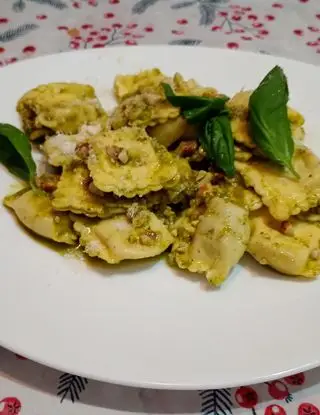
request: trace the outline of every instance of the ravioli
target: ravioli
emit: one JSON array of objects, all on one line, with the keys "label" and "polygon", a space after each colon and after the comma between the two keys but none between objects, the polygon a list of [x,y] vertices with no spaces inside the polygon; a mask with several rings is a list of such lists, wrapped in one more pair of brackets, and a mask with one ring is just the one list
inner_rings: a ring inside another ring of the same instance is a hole
[{"label": "ravioli", "polygon": [[196,177],[190,166],[188,161],[184,159],[176,157],[173,157],[177,168],[177,172],[175,176],[165,185],[166,191],[168,195],[168,199],[169,203],[178,203],[182,201],[185,196],[190,196],[194,191],[195,181]]},{"label": "ravioli", "polygon": [[92,126],[83,125],[80,129],[79,133],[74,135],[59,134],[48,137],[45,141],[42,147],[43,152],[45,153],[48,159],[49,164],[56,167],[61,166],[66,166],[75,161],[80,161],[81,159],[78,150],[79,149],[88,142],[90,137],[100,132],[102,128],[98,125],[90,125]]},{"label": "ravioli", "polygon": [[59,211],[69,211],[78,214],[82,214],[91,217],[98,217],[105,218],[114,216],[120,214],[125,213],[128,208],[131,204],[128,200],[115,197],[111,194],[107,194],[97,195],[90,191],[90,185],[92,181],[89,174],[88,168],[84,165],[80,165],[70,166],[64,169],[56,190],[53,194],[52,204],[54,208]]},{"label": "ravioli", "polygon": [[68,215],[63,213],[55,212],[52,207],[51,201],[47,194],[41,192],[37,193],[31,190],[24,189],[15,194],[7,197],[4,200],[4,205],[12,209],[19,220],[24,226],[36,234],[48,239],[58,242],[72,245],[76,243],[77,239],[77,236],[73,230],[71,221]]},{"label": "ravioli", "polygon": [[152,191],[160,190],[172,181],[179,172],[175,157],[153,139],[148,136],[143,129],[126,127],[119,130],[111,131],[92,137],[90,143],[91,147],[88,160],[88,165],[92,179],[96,187],[104,192],[112,192],[118,196],[124,196],[130,198],[137,196],[142,196]]},{"label": "ravioli", "polygon": [[182,137],[187,130],[188,126],[187,121],[183,117],[179,116],[179,117],[169,120],[164,123],[157,125],[148,129],[148,134],[156,139],[161,144],[168,148]]},{"label": "ravioli", "polygon": [[[216,89],[209,87],[202,87],[194,79],[185,80],[178,72],[171,78],[165,76],[157,69],[143,71],[134,75],[121,75],[116,77],[114,88],[119,104],[111,115],[110,120],[110,125],[113,129],[117,129],[126,126],[153,127],[159,124],[164,124],[177,118],[180,114],[180,109],[173,106],[167,101],[161,84],[164,82],[170,84],[176,94],[183,95],[192,95],[213,97],[218,94]],[[180,133],[177,128],[177,124],[172,123],[169,128],[175,129],[175,134]],[[160,134],[158,130],[154,134]]]},{"label": "ravioli", "polygon": [[120,215],[110,219],[103,220],[99,222],[93,222],[82,220],[77,220],[74,225],[74,229],[80,234],[80,243],[86,253],[92,257],[97,257],[111,264],[115,264],[127,259],[139,259],[153,257],[158,255],[165,251],[173,242],[172,236],[161,220],[157,218],[155,214],[144,209],[140,209],[137,205],[133,205],[131,211],[126,215]]},{"label": "ravioli", "polygon": [[29,136],[31,140],[50,135],[53,133],[76,134],[81,126],[85,124],[89,125],[98,123],[105,124],[107,117],[96,96],[93,86],[74,83],[50,83],[45,85],[41,85],[29,91],[22,96],[17,104],[17,110],[21,117],[24,130]]},{"label": "ravioli", "polygon": [[126,98],[119,104],[111,115],[109,121],[112,129],[117,129],[126,126],[149,127],[165,123],[169,120],[177,118],[180,113],[180,109],[173,106],[160,95],[147,93],[143,93]]},{"label": "ravioli", "polygon": [[261,198],[256,194],[252,188],[246,188],[242,180],[239,176],[234,177],[236,178],[226,180],[226,182],[217,185],[212,187],[212,193],[224,198],[230,202],[241,206],[250,211],[254,211],[260,209],[263,205]]},{"label": "ravioli", "polygon": [[228,177],[212,163],[201,144],[202,124],[189,124],[182,115],[181,109],[170,104],[165,95],[163,83],[168,83],[177,96],[222,97],[216,88],[203,86],[193,79],[184,78],[179,72],[168,76],[155,67],[132,74],[120,74],[115,77],[113,89],[117,104],[109,116],[101,106],[92,86],[74,83],[51,83],[39,86],[25,93],[16,105],[24,130],[32,140],[42,139],[38,149],[44,153],[32,185],[38,189],[26,189],[5,198],[4,204],[13,210],[18,219],[32,232],[57,242],[78,245],[88,256],[100,258],[110,264],[156,256],[170,249],[168,258],[171,265],[204,276],[211,285],[221,286],[246,250],[259,262],[286,274],[312,278],[320,273],[320,161],[303,143],[305,133],[303,116],[289,106],[287,110],[295,151],[292,162],[299,179],[283,168],[269,160],[261,151],[250,131],[249,106],[251,91],[243,89],[225,102],[234,141],[236,175]]},{"label": "ravioli", "polygon": [[185,80],[181,74],[177,73],[176,72],[172,78],[166,76],[157,68],[153,68],[153,69],[141,71],[139,73],[131,75],[117,75],[114,84],[114,89],[115,95],[118,101],[121,101],[131,96],[145,93],[150,94],[155,94],[164,98],[165,98],[162,86],[163,82],[169,83],[177,94],[186,95],[213,96],[217,95],[217,89],[210,87],[202,87],[193,79]]},{"label": "ravioli", "polygon": [[[256,146],[252,139],[248,120],[249,112],[249,101],[252,91],[241,91],[236,94],[226,103],[226,107],[229,109],[231,118],[231,127],[233,136],[235,141],[253,150]],[[288,108],[288,117],[290,122],[292,135],[294,139],[300,141],[304,139],[304,128],[303,130],[304,119],[302,115],[297,111],[289,107]]]},{"label": "ravioli", "polygon": [[263,204],[267,206],[272,216],[277,220],[282,221],[286,220],[292,215],[296,215],[313,207],[317,206],[320,200],[320,161],[308,148],[302,147],[297,149],[293,158],[293,166],[300,177],[298,180],[282,168],[268,161],[259,160],[244,162],[235,161],[236,168],[243,178],[246,185],[254,188],[255,192],[262,197]]},{"label": "ravioli", "polygon": [[256,212],[250,220],[252,232],[247,250],[259,263],[270,266],[276,270],[284,274],[312,278],[316,276],[320,273],[320,225],[293,218],[284,223],[276,222],[265,208]]},{"label": "ravioli", "polygon": [[122,100],[138,93],[146,92],[151,91],[155,92],[156,91],[161,92],[159,89],[160,84],[165,80],[165,76],[158,68],[154,68],[149,70],[145,70],[133,75],[116,75],[114,83],[114,89],[115,95],[118,101],[122,101]]},{"label": "ravioli", "polygon": [[171,260],[180,268],[206,275],[207,280],[215,286],[219,286],[224,282],[233,266],[238,263],[245,251],[250,235],[250,229],[248,215],[248,211],[244,208],[229,201],[223,198],[215,196],[208,203],[205,212],[201,212],[201,205],[186,212],[177,222],[174,228],[176,232],[176,236],[170,256]]}]

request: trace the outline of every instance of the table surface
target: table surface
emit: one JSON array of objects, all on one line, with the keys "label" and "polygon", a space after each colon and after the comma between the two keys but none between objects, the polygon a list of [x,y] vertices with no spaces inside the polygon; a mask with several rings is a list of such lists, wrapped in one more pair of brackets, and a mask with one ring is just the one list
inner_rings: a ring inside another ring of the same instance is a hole
[{"label": "table surface", "polygon": [[[293,58],[315,64],[320,64],[320,0],[239,0],[235,3],[225,0],[0,0],[0,66],[6,66],[20,60],[35,56],[75,49],[104,47],[113,45],[164,44],[198,45],[248,50]],[[0,415],[44,415],[57,414],[80,415],[140,413],[157,414],[212,414],[216,415],[249,414],[281,415],[297,413],[301,415],[320,415],[320,369],[264,384],[231,389],[187,392],[130,388],[102,383],[60,372],[40,365],[0,348]]]}]

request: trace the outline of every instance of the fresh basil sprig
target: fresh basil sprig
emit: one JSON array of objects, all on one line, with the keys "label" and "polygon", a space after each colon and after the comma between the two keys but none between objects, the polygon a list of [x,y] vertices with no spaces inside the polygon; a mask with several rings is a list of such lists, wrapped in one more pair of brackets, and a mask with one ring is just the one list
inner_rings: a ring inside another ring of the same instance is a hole
[{"label": "fresh basil sprig", "polygon": [[249,122],[253,140],[259,149],[271,160],[285,167],[297,177],[299,176],[295,171],[292,163],[292,159],[294,151],[294,144],[287,112],[287,104],[289,97],[288,86],[286,77],[283,71],[279,66],[275,66],[265,77],[254,92],[251,94],[249,102]]},{"label": "fresh basil sprig", "polygon": [[173,90],[169,84],[164,83],[162,84],[165,94],[166,98],[171,104],[176,107],[180,107],[182,112],[183,117],[190,123],[198,123],[204,121],[209,117],[220,112],[224,107],[229,98],[225,96],[211,97],[213,98],[208,97],[190,96],[176,95]]},{"label": "fresh basil sprig", "polygon": [[231,177],[235,175],[234,158],[234,142],[229,119],[227,115],[221,115],[212,118],[206,122],[203,134],[200,138],[200,142],[207,155],[208,159],[210,160],[228,176]]},{"label": "fresh basil sprig", "polygon": [[0,123],[0,162],[13,174],[25,181],[29,182],[33,186],[36,173],[36,165],[32,157],[31,146],[27,136],[17,128],[9,124]]}]

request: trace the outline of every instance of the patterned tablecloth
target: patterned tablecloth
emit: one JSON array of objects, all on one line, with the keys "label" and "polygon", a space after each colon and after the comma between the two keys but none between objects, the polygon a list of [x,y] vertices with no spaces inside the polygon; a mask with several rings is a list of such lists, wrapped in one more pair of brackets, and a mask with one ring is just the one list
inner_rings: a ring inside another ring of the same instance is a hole
[{"label": "patterned tablecloth", "polygon": [[[97,48],[115,45],[160,44],[171,44],[202,45],[251,50],[263,53],[290,57],[320,65],[320,0],[229,0],[0,0],[0,67],[34,56],[82,48]],[[153,414],[203,414],[226,415],[252,413],[271,415],[299,414],[304,415],[320,415],[320,369],[260,385],[230,389],[187,392],[179,392],[130,388],[101,383],[50,369],[0,348],[0,415],[48,415],[148,413]]]}]

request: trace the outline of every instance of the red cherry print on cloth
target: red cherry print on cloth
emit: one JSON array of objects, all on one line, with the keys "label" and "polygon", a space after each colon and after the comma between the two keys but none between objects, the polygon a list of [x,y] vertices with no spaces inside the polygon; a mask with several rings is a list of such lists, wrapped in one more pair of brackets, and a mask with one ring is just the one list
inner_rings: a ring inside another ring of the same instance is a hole
[{"label": "red cherry print on cloth", "polygon": [[25,47],[24,47],[22,51],[23,53],[27,54],[31,54],[35,52],[36,50],[36,48],[34,46],[30,45]]},{"label": "red cherry print on cloth", "polygon": [[0,401],[0,414],[3,415],[18,415],[21,409],[21,402],[15,397],[6,397]]},{"label": "red cherry print on cloth", "polygon": [[80,47],[80,43],[75,41],[71,41],[70,43],[70,47],[73,49],[79,49]]},{"label": "red cherry print on cloth", "polygon": [[112,23],[112,27],[118,29],[122,28],[122,24],[118,23],[114,23],[113,25]]},{"label": "red cherry print on cloth", "polygon": [[120,0],[109,0],[109,4],[114,5],[120,3]]},{"label": "red cherry print on cloth", "polygon": [[47,18],[47,16],[43,14],[44,15],[38,15],[35,17],[39,20],[46,20]]},{"label": "red cherry print on cloth", "polygon": [[278,405],[270,405],[265,408],[265,415],[286,415],[286,411],[285,410],[282,406]]},{"label": "red cherry print on cloth", "polygon": [[284,7],[283,4],[279,3],[274,3],[273,2],[272,7],[277,8],[283,8]]},{"label": "red cherry print on cloth", "polygon": [[254,21],[258,19],[259,18],[255,15],[253,14],[249,14],[251,15],[248,15],[248,19],[250,20],[254,20]]},{"label": "red cherry print on cloth", "polygon": [[73,2],[72,4],[73,8],[79,9],[80,7],[81,9],[81,4],[78,2]]},{"label": "red cherry print on cloth", "polygon": [[312,32],[319,32],[320,30],[317,28],[313,26],[308,26],[308,30]]},{"label": "red cherry print on cloth", "polygon": [[90,29],[94,26],[91,24],[85,24],[80,27],[85,30]]},{"label": "red cherry print on cloth", "polygon": [[289,384],[290,385],[301,385],[305,383],[305,376],[302,372],[295,375],[289,376],[284,378],[285,382]]},{"label": "red cherry print on cloth", "polygon": [[320,44],[316,41],[310,41],[306,43],[308,45],[306,46],[315,47],[319,45]]},{"label": "red cherry print on cloth", "polygon": [[257,405],[258,401],[258,396],[255,390],[251,387],[241,387],[236,390],[235,394],[235,398],[237,402],[242,408],[251,409],[253,414],[255,415],[255,406]]},{"label": "red cherry print on cloth", "polygon": [[265,18],[266,20],[271,21],[275,20],[275,17],[272,15],[266,15]]},{"label": "red cherry print on cloth", "polygon": [[134,29],[137,28],[138,25],[135,23],[131,23],[127,24],[126,28],[130,29]]},{"label": "red cherry print on cloth", "polygon": [[9,58],[5,60],[5,64],[9,64],[17,62],[19,60],[15,57],[11,57],[13,58]]},{"label": "red cherry print on cloth", "polygon": [[185,25],[188,24],[188,20],[184,18],[183,19],[179,19],[178,18],[177,23],[181,25]]},{"label": "red cherry print on cloth", "polygon": [[4,24],[9,22],[10,21],[6,18],[2,17],[0,17],[0,24]]},{"label": "red cherry print on cloth", "polygon": [[227,45],[228,48],[231,49],[237,49],[239,48],[239,44],[235,42],[228,42]]},{"label": "red cherry print on cloth", "polygon": [[70,29],[66,26],[58,26],[58,28],[57,26],[58,30],[63,31],[67,31]]},{"label": "red cherry print on cloth", "polygon": [[107,12],[109,13],[105,13],[104,16],[106,19],[110,19],[115,17],[114,13],[113,13]]},{"label": "red cherry print on cloth", "polygon": [[289,392],[288,388],[283,382],[279,381],[272,381],[274,382],[267,383],[268,387],[268,391],[271,397],[278,400],[282,400],[288,398],[289,396]]},{"label": "red cherry print on cloth", "polygon": [[153,32],[154,30],[152,26],[146,26],[144,29],[145,32]]},{"label": "red cherry print on cloth", "polygon": [[320,412],[318,408],[314,405],[310,403],[303,403],[299,406],[298,411],[298,415],[320,415]]},{"label": "red cherry print on cloth", "polygon": [[318,19],[320,19],[320,14],[316,14],[315,17]]},{"label": "red cherry print on cloth", "polygon": [[102,48],[106,46],[103,44],[98,44],[100,43],[96,44],[93,44],[92,48]]},{"label": "red cherry print on cloth", "polygon": [[1,47],[0,48],[0,54],[5,52],[5,48]]},{"label": "red cherry print on cloth", "polygon": [[220,31],[221,30],[221,26],[212,26],[211,29],[213,31]]},{"label": "red cherry print on cloth", "polygon": [[296,29],[292,32],[296,35],[299,36],[303,36],[303,30],[299,29]]},{"label": "red cherry print on cloth", "polygon": [[126,45],[131,46],[137,45],[137,42],[133,40],[126,40],[125,43]]}]

